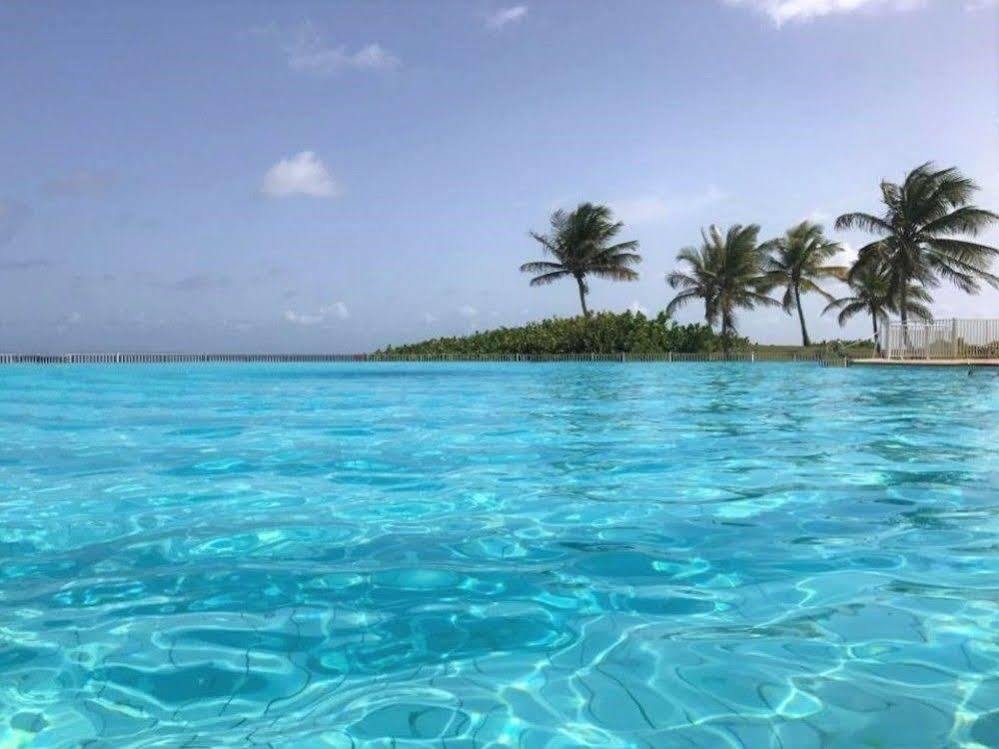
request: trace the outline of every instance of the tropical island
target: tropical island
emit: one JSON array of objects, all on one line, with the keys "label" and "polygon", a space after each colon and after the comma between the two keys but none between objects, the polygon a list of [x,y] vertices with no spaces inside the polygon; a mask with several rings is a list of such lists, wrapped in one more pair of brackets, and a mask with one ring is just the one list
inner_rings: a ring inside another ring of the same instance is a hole
[{"label": "tropical island", "polygon": [[[999,288],[999,277],[988,270],[999,249],[974,241],[974,237],[999,220],[999,215],[971,203],[979,185],[953,167],[940,169],[930,161],[911,170],[899,184],[884,179],[880,184],[881,208],[878,213],[852,212],[837,217],[835,230],[861,229],[875,236],[849,265],[835,264],[844,247],[826,235],[823,225],[805,220],[789,228],[783,236],[761,242],[759,224],[735,224],[723,229],[715,225],[701,231],[701,244],[680,249],[676,256],[683,269],[669,273],[664,281],[676,292],[663,311],[652,317],[639,313],[592,312],[587,305],[591,278],[623,282],[638,280],[637,266],[642,262],[638,240],[617,241],[625,225],[615,220],[609,206],[583,202],[571,211],[557,210],[551,215],[549,233],[530,232],[545,257],[522,264],[519,271],[532,274],[531,286],[543,286],[570,279],[575,282],[582,314],[574,318],[552,318],[513,328],[505,327],[461,337],[446,337],[386,348],[376,353],[387,356],[444,356],[709,353],[746,351],[759,348],[791,354],[881,355],[879,330],[895,315],[905,327],[910,320],[930,321],[933,289],[948,281],[967,294],[976,294],[984,283]],[[798,316],[802,346],[755,347],[737,332],[737,314],[763,307]],[[802,304],[802,295],[817,294],[827,302],[822,314],[835,313],[841,326],[860,313],[871,319],[872,338],[865,341],[832,341],[813,346]],[[703,323],[680,325],[673,320],[674,312],[691,303],[703,304]],[[850,292],[837,298],[822,286],[830,280],[846,283]]]}]

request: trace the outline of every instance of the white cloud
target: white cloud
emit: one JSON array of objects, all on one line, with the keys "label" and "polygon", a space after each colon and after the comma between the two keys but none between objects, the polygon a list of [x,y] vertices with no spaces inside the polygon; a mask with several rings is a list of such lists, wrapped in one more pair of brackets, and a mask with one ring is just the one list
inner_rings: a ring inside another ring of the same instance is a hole
[{"label": "white cloud", "polygon": [[706,190],[700,193],[672,196],[667,196],[660,193],[652,193],[611,201],[610,204],[616,215],[627,224],[638,224],[663,222],[678,216],[696,212],[725,199],[728,195],[716,187],[711,186]]},{"label": "white cloud", "polygon": [[307,326],[317,325],[326,321],[332,318],[343,320],[350,318],[350,314],[349,309],[343,301],[338,301],[333,304],[321,307],[318,311],[301,313],[293,310],[286,310],[283,316],[286,322],[298,325]]},{"label": "white cloud", "polygon": [[439,318],[435,315],[429,312],[423,314],[423,318],[426,324],[432,324],[438,321]]},{"label": "white cloud", "polygon": [[469,319],[477,317],[479,313],[477,309],[469,305],[463,305],[458,308],[458,314],[464,318]]},{"label": "white cloud", "polygon": [[858,248],[854,247],[851,243],[844,241],[840,241],[839,243],[843,250],[835,259],[836,265],[852,266],[856,261],[858,257]]},{"label": "white cloud", "polygon": [[345,46],[329,46],[313,23],[307,22],[298,27],[291,42],[285,46],[289,67],[295,71],[320,75],[330,75],[345,70],[368,71],[385,71],[397,68],[401,61],[392,53],[377,43],[369,43],[352,52]]},{"label": "white cloud", "polygon": [[926,0],[723,0],[726,4],[734,6],[746,6],[768,15],[777,26],[790,22],[802,22],[834,14],[844,14],[864,10],[909,10],[926,4]]},{"label": "white cloud", "polygon": [[635,314],[641,313],[643,315],[648,316],[648,309],[642,305],[638,300],[634,300],[628,307],[628,310]]},{"label": "white cloud", "polygon": [[287,197],[297,195],[303,195],[315,197],[333,197],[340,193],[339,186],[323,162],[311,151],[303,151],[292,157],[282,159],[270,168],[265,175],[261,187],[261,192],[268,197]]},{"label": "white cloud", "polygon": [[488,16],[486,20],[486,26],[493,30],[500,30],[510,24],[522,21],[526,16],[528,12],[528,7],[524,5],[518,5],[500,9]]}]

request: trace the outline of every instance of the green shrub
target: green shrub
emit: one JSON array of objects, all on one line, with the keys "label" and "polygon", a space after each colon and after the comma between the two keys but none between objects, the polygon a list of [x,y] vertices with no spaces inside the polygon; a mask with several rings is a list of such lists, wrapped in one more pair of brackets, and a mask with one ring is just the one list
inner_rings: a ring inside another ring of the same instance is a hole
[{"label": "green shrub", "polygon": [[[378,354],[414,356],[531,354],[535,355],[632,353],[649,354],[673,352],[704,353],[722,350],[722,338],[705,324],[679,325],[663,312],[652,318],[631,311],[622,313],[600,312],[589,317],[551,318],[513,328],[504,327],[460,337],[445,337],[383,349]],[[734,338],[731,343],[732,350],[749,348],[747,338]]]}]

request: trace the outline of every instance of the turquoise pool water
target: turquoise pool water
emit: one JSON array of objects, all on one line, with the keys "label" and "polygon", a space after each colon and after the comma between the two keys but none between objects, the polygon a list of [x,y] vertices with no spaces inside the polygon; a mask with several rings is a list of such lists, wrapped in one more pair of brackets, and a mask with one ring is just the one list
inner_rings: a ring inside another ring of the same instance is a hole
[{"label": "turquoise pool water", "polygon": [[991,372],[821,368],[806,364],[363,365],[23,366],[0,369],[0,747],[523,747],[921,748],[999,746],[999,379]]}]

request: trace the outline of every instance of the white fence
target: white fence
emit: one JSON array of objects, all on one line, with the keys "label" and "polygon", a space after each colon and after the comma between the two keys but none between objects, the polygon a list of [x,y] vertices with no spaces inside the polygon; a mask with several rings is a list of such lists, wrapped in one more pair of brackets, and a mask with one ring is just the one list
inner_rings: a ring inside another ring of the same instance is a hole
[{"label": "white fence", "polygon": [[691,353],[672,352],[658,353],[544,354],[429,354],[425,355],[388,353],[360,354],[241,354],[205,353],[107,352],[51,354],[0,353],[0,364],[120,364],[145,363],[321,363],[366,362],[526,362],[712,362],[716,361],[755,362],[837,362],[844,357],[819,350],[799,352],[759,350],[753,349],[746,351]]},{"label": "white fence", "polygon": [[999,359],[999,319],[947,319],[928,322],[910,322],[903,326],[901,322],[893,321],[881,330],[881,348],[887,358],[892,359]]}]

